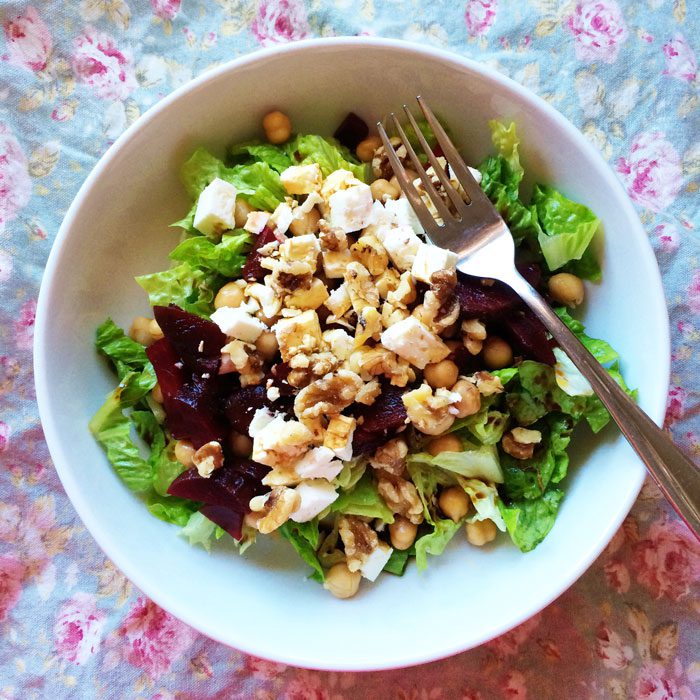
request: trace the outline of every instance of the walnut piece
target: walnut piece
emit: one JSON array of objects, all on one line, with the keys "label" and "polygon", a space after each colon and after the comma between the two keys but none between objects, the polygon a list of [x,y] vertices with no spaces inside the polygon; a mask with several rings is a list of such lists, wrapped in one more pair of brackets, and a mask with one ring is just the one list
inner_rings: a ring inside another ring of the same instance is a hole
[{"label": "walnut piece", "polygon": [[504,389],[500,378],[485,371],[480,371],[468,378],[474,384],[483,396],[489,396],[503,392]]},{"label": "walnut piece", "polygon": [[210,441],[199,448],[193,455],[193,462],[200,476],[208,478],[215,470],[223,466],[224,458],[222,448],[219,442],[215,441]]},{"label": "walnut piece", "polygon": [[355,373],[348,370],[340,370],[334,374],[329,374],[312,382],[298,393],[295,399],[294,406],[295,413],[299,419],[305,419],[316,418],[324,415],[331,416],[338,414],[353,402],[357,393],[363,385],[362,379]]},{"label": "walnut piece", "polygon": [[416,429],[428,435],[440,435],[449,429],[454,421],[455,416],[450,410],[453,405],[458,402],[460,397],[456,394],[442,388],[436,389],[435,394],[426,382],[420,387],[404,394],[402,399],[407,411],[408,417]]},{"label": "walnut piece", "polygon": [[339,534],[344,546],[348,569],[352,572],[359,571],[373,550],[377,548],[379,541],[377,535],[368,524],[356,516],[341,516],[338,521]]},{"label": "walnut piece", "polygon": [[344,275],[345,280],[354,310],[359,313],[364,308],[368,306],[376,308],[379,306],[379,293],[369,272],[366,267],[357,261],[353,261],[347,265]]},{"label": "walnut piece", "polygon": [[420,524],[424,520],[423,505],[416,488],[413,483],[399,476],[392,475],[387,472],[380,472],[377,481],[377,490],[389,509],[395,514],[399,514],[415,524]]},{"label": "walnut piece", "polygon": [[470,319],[462,322],[463,343],[467,350],[473,355],[477,355],[482,350],[483,342],[487,336],[486,328],[483,323],[476,319]]},{"label": "walnut piece", "polygon": [[517,441],[511,430],[508,433],[504,434],[500,444],[506,453],[519,460],[523,460],[532,458],[535,447],[535,443],[522,443]]},{"label": "walnut piece", "polygon": [[258,531],[262,534],[269,534],[286,522],[294,511],[299,507],[301,499],[298,493],[293,489],[282,486],[273,488],[267,495],[257,496],[251,500],[250,507],[253,512],[261,515],[256,524]]},{"label": "walnut piece", "polygon": [[382,470],[395,476],[402,476],[405,472],[406,462],[406,458],[408,451],[407,443],[401,438],[394,438],[376,450],[369,460],[372,467],[378,470]]},{"label": "walnut piece", "polygon": [[320,230],[319,239],[322,250],[326,251],[337,252],[345,250],[348,248],[347,236],[344,230],[340,228],[330,228],[327,223],[323,222],[320,226]]}]

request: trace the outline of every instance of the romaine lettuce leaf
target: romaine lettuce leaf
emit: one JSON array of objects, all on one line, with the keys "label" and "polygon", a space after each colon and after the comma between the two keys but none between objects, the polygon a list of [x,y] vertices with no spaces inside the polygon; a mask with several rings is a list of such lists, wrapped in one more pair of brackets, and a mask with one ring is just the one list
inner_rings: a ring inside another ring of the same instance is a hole
[{"label": "romaine lettuce leaf", "polygon": [[443,452],[434,456],[427,453],[419,453],[408,455],[408,465],[418,462],[452,472],[464,477],[473,477],[480,478],[497,483],[502,483],[503,475],[499,463],[497,449],[492,445],[476,446],[463,440],[464,451],[460,452]]},{"label": "romaine lettuce leaf", "polygon": [[296,164],[304,164],[318,163],[324,177],[339,169],[350,170],[359,180],[367,181],[366,166],[358,162],[347,148],[338,143],[335,139],[327,138],[317,135],[303,135],[299,134],[287,146],[287,152]]},{"label": "romaine lettuce leaf", "polygon": [[489,519],[493,521],[501,531],[505,531],[506,527],[499,510],[499,502],[500,500],[496,486],[477,479],[466,479],[458,476],[458,483],[462,487],[469,497],[475,509],[475,513],[467,517],[467,522],[472,522],[485,520]]},{"label": "romaine lettuce leaf", "polygon": [[580,259],[570,261],[560,269],[563,272],[568,272],[588,281],[599,282],[602,278],[602,270],[595,253],[593,242],[584,252]]},{"label": "romaine lettuce leaf", "polygon": [[461,527],[462,521],[456,523],[450,519],[436,519],[434,526],[433,531],[418,538],[415,543],[416,564],[420,571],[427,569],[427,554],[436,556],[442,554],[447,545]]},{"label": "romaine lettuce leaf", "polygon": [[379,494],[375,483],[370,472],[365,472],[362,477],[351,490],[343,491],[331,506],[331,512],[336,512],[347,515],[354,515],[380,519],[386,523],[394,523],[394,516]]},{"label": "romaine lettuce leaf", "polygon": [[217,532],[217,525],[199,512],[195,512],[190,514],[184,526],[179,534],[187,539],[191,546],[201,545],[206,551],[210,551],[212,538],[216,538]]},{"label": "romaine lettuce leaf", "polygon": [[407,464],[407,469],[420,497],[424,507],[424,516],[426,521],[434,524],[433,509],[434,511],[433,498],[437,490],[438,486],[453,486],[456,482],[456,477],[454,474],[432,466],[424,462],[411,460],[410,455]]},{"label": "romaine lettuce leaf", "polygon": [[232,160],[236,164],[246,164],[257,161],[265,163],[276,171],[280,173],[293,164],[292,160],[284,147],[258,141],[252,141],[235,145],[228,150]]},{"label": "romaine lettuce leaf", "polygon": [[570,315],[567,309],[563,307],[554,308],[555,312],[564,323],[601,364],[606,364],[619,358],[618,354],[606,341],[598,339],[592,338],[584,332],[584,326],[581,322]]},{"label": "romaine lettuce leaf", "polygon": [[509,175],[506,183],[510,188],[514,188],[516,192],[522,179],[524,171],[520,162],[518,150],[520,141],[516,133],[515,123],[511,123],[507,125],[496,120],[490,120],[489,125],[491,132],[492,141],[498,153],[504,160],[508,167]]},{"label": "romaine lettuce leaf", "polygon": [[[490,407],[495,402],[484,399],[480,409],[477,413],[455,421],[450,432],[460,433],[465,430],[469,432],[471,436],[476,438],[482,445],[494,445],[499,442],[507,426],[509,418],[508,414]],[[487,398],[497,399],[496,395]]]},{"label": "romaine lettuce leaf", "polygon": [[177,266],[161,272],[140,276],[136,278],[137,283],[148,293],[150,306],[175,304],[184,310],[202,316],[209,317],[213,311],[213,302],[215,295],[215,290],[222,284],[222,279],[218,275],[209,274],[203,270],[194,267],[185,261]]},{"label": "romaine lettuce leaf", "polygon": [[[199,506],[191,501],[170,496],[165,496],[155,493],[150,493],[147,499],[147,508],[152,515],[166,522],[175,524],[181,527],[185,527]],[[214,523],[211,524],[215,527]]]},{"label": "romaine lettuce leaf", "polygon": [[356,458],[352,460],[344,462],[342,470],[333,481],[334,485],[342,491],[349,491],[358,483],[364,474],[367,467],[367,462],[365,458]]},{"label": "romaine lettuce leaf", "polygon": [[516,545],[524,552],[528,552],[534,549],[545,537],[553,526],[559,506],[564,494],[561,490],[553,488],[547,491],[539,498],[532,500],[513,501],[509,503],[499,502],[499,507],[508,532]]},{"label": "romaine lettuce leaf", "polygon": [[553,188],[546,185],[536,185],[533,191],[532,201],[536,208],[539,221],[543,230],[538,239],[544,257],[550,270],[557,270],[570,261],[580,259],[590,244],[600,222],[590,209],[567,198]]},{"label": "romaine lettuce leaf", "polygon": [[316,552],[319,542],[318,522],[315,519],[307,523],[297,523],[292,521],[288,521],[279,528],[281,535],[290,542],[299,555],[315,572],[309,577],[318,582],[323,582],[325,578],[323,569],[317,557]]},{"label": "romaine lettuce leaf", "polygon": [[207,238],[202,236],[190,237],[181,242],[170,254],[171,259],[189,264],[192,269],[199,269],[228,278],[238,277],[246,259],[248,247],[251,242],[251,235],[247,232],[240,229],[229,234],[224,234],[219,243],[215,243]]},{"label": "romaine lettuce leaf", "polygon": [[399,576],[403,575],[407,566],[409,558],[415,555],[415,547],[413,546],[406,550],[401,550],[393,549],[390,557],[383,569],[385,571]]},{"label": "romaine lettuce leaf", "polygon": [[129,372],[142,370],[146,365],[150,364],[145,351],[145,347],[129,338],[109,317],[96,330],[96,348],[110,359],[121,381]]}]

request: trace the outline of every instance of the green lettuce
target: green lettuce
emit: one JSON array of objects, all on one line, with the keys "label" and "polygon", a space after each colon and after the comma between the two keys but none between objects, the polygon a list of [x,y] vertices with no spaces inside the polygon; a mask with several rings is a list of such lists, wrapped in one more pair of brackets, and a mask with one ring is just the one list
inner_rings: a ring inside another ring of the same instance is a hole
[{"label": "green lettuce", "polygon": [[324,177],[337,170],[342,169],[351,171],[357,178],[363,181],[367,181],[366,166],[358,162],[348,149],[338,143],[335,139],[327,138],[317,135],[303,135],[299,134],[287,146],[287,152],[296,164],[306,165],[307,164],[318,163]]},{"label": "green lettuce", "polygon": [[504,160],[508,167],[509,176],[507,179],[508,186],[517,190],[523,177],[524,171],[519,158],[519,138],[517,137],[515,124],[506,125],[496,120],[490,120],[489,125],[491,132],[492,142],[501,158]]},{"label": "green lettuce", "polygon": [[466,477],[475,477],[498,483],[503,482],[503,475],[499,465],[498,452],[493,445],[476,446],[463,440],[463,452],[443,452],[434,456],[427,453],[419,453],[408,455],[408,465],[418,462],[445,470]]},{"label": "green lettuce", "polygon": [[590,209],[569,199],[553,188],[545,185],[536,185],[533,192],[532,201],[536,208],[539,221],[543,230],[538,239],[545,261],[551,271],[557,270],[570,261],[581,259],[592,240],[599,225],[599,220]]},{"label": "green lettuce", "polygon": [[411,460],[410,455],[407,464],[407,469],[420,497],[424,507],[424,514],[425,520],[429,523],[434,523],[434,497],[439,486],[453,486],[456,482],[456,477],[454,474],[432,466],[424,462]]},{"label": "green lettuce", "polygon": [[365,472],[352,490],[341,492],[339,496],[331,506],[331,511],[347,515],[353,515],[379,519],[388,524],[395,522],[393,514],[379,494],[375,483],[370,472]]},{"label": "green lettuce", "polygon": [[112,319],[108,317],[96,330],[96,346],[100,352],[109,358],[120,380],[134,370],[140,371],[150,364],[145,351],[145,347],[129,338],[122,329],[115,324]]},{"label": "green lettuce", "polygon": [[564,307],[554,308],[556,314],[600,363],[605,364],[615,361],[619,358],[618,354],[606,341],[590,337],[585,332],[584,324],[572,317]]},{"label": "green lettuce", "polygon": [[236,164],[249,164],[253,162],[261,162],[267,164],[274,170],[280,173],[292,165],[292,160],[284,147],[274,145],[257,141],[252,141],[235,145],[228,150],[232,161]]},{"label": "green lettuce", "polygon": [[228,278],[239,277],[241,269],[245,263],[252,236],[247,231],[238,230],[228,234],[224,234],[218,244],[202,236],[190,237],[181,242],[170,254],[170,258],[176,261],[189,264],[190,268],[201,270]]},{"label": "green lettuce", "polygon": [[210,551],[212,539],[219,539],[225,532],[214,523],[199,512],[191,513],[179,534],[187,539],[191,546],[201,545],[206,551]]},{"label": "green lettuce", "polygon": [[404,574],[410,557],[415,555],[415,547],[413,546],[406,550],[401,550],[393,549],[390,557],[382,570],[399,576]]},{"label": "green lettuce", "polygon": [[152,515],[166,522],[174,524],[184,528],[188,523],[190,519],[196,512],[198,505],[188,500],[169,496],[165,496],[154,493],[150,493],[147,499],[147,508]]},{"label": "green lettuce", "polygon": [[137,283],[148,293],[150,306],[175,304],[186,311],[202,316],[209,317],[214,310],[213,303],[216,291],[223,282],[222,278],[192,266],[187,261],[164,271],[136,277]]},{"label": "green lettuce", "polygon": [[509,503],[500,502],[499,507],[508,532],[516,545],[524,552],[528,552],[534,549],[545,537],[549,532],[554,524],[559,506],[564,494],[560,489],[551,488],[537,499],[531,500],[514,501]]},{"label": "green lettuce", "polygon": [[320,536],[318,526],[318,521],[315,519],[306,523],[297,523],[292,521],[288,521],[279,528],[281,535],[291,543],[298,555],[314,570],[310,577],[317,582],[323,582],[325,578],[323,568],[320,563],[316,553],[319,543]]},{"label": "green lettuce", "polygon": [[363,458],[356,458],[352,460],[344,462],[342,470],[333,481],[335,487],[343,491],[349,491],[358,483],[363,476],[367,467],[367,461]]},{"label": "green lettuce", "polygon": [[482,406],[477,413],[455,421],[450,431],[459,434],[465,430],[469,432],[472,438],[476,438],[482,445],[495,445],[499,443],[508,423],[509,418],[508,414],[492,407],[499,397],[494,395],[482,398]]},{"label": "green lettuce", "polygon": [[499,510],[499,505],[500,499],[496,486],[477,479],[465,479],[458,476],[458,483],[462,487],[469,497],[471,502],[475,509],[475,513],[467,517],[468,522],[480,521],[489,519],[493,521],[501,531],[505,531],[506,528]]},{"label": "green lettuce", "polygon": [[415,543],[415,552],[417,568],[421,571],[427,569],[427,554],[437,556],[442,554],[447,545],[461,527],[462,522],[455,522],[450,519],[436,519],[432,532],[426,534],[417,539]]}]

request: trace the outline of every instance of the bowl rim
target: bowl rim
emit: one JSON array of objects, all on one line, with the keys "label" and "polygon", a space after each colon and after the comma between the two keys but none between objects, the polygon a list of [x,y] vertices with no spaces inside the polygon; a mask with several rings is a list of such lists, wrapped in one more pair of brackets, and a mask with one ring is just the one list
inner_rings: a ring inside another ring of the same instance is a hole
[{"label": "bowl rim", "polygon": [[[148,575],[132,566],[127,555],[118,554],[113,534],[101,527],[99,516],[81,493],[80,485],[64,452],[59,432],[54,424],[49,393],[50,380],[44,359],[49,349],[46,321],[50,313],[49,303],[57,280],[62,247],[95,181],[102,176],[122,149],[144,125],[156,118],[184,95],[225,74],[274,56],[336,45],[341,48],[366,47],[395,50],[435,59],[476,73],[516,96],[535,111],[544,112],[559,125],[576,147],[598,162],[605,177],[604,184],[619,202],[634,229],[629,233],[636,238],[652,274],[646,283],[652,286],[658,308],[653,310],[666,321],[662,329],[665,352],[660,368],[667,387],[670,377],[670,332],[668,312],[658,263],[638,216],[624,188],[600,153],[566,117],[540,97],[515,81],[485,64],[452,51],[403,40],[375,37],[333,37],[308,39],[257,50],[227,62],[194,78],[170,93],[150,108],[121,134],[100,158],[80,187],[63,220],[52,245],[42,278],[37,304],[33,355],[35,387],[40,418],[51,457],[61,482],[71,503],[91,535],[103,551],[135,586],[158,605],[197,631],[218,642],[248,654],[303,668],[332,671],[375,671],[406,667],[443,659],[483,644],[509,631],[542,610],[559,597],[588,569],[613,537],[634,503],[645,478],[645,470],[638,458],[638,470],[629,490],[611,519],[603,537],[580,556],[577,564],[552,592],[499,627],[466,644],[455,643],[433,646],[431,651],[406,654],[398,661],[370,664],[319,662],[313,663],[293,651],[273,656],[258,644],[247,642],[245,632],[233,642],[190,613],[189,607],[151,584]],[[666,392],[653,399],[650,417],[660,426],[665,414]]]}]

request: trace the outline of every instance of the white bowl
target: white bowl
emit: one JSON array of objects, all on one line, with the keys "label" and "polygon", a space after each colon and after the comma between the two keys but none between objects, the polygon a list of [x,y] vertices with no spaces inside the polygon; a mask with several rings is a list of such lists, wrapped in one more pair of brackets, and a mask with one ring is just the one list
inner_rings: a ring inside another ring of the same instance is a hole
[{"label": "white bowl", "polygon": [[138,588],[167,610],[206,635],[244,651],[294,665],[321,669],[368,670],[418,664],[474,647],[514,627],[556,598],[586,570],[613,535],[634,502],[645,471],[616,429],[594,438],[585,429],[580,432],[560,514],[550,535],[534,552],[524,555],[503,538],[500,544],[482,549],[466,546],[460,537],[420,575],[412,565],[402,579],[387,574],[350,601],[338,601],[306,577],[308,571],[284,541],[265,538],[243,558],[224,546],[210,554],[187,544],[174,527],[157,520],[117,478],[86,426],[115,381],[93,349],[94,329],[108,314],[124,326],[148,305],[133,276],[166,267],[177,233],[167,227],[190,207],[177,176],[180,164],[200,144],[221,152],[225,145],[257,135],[262,114],[275,106],[287,112],[299,131],[329,133],[351,109],[372,123],[421,93],[448,122],[468,161],[476,163],[491,149],[487,120],[500,117],[517,123],[528,182],[550,182],[596,211],[605,225],[604,283],[589,287],[585,318],[590,334],[608,339],[621,353],[627,382],[639,388],[641,406],[657,421],[662,418],[669,366],[668,320],[659,274],[652,251],[628,198],[603,159],[571,124],[544,101],[485,66],[445,52],[396,41],[369,39],[308,40],[249,55],[205,74],[161,101],[118,139],[85,181],[66,217],[51,252],[40,294],[35,337],[36,388],[46,438],[60,478],[79,515],[104,551]]}]

